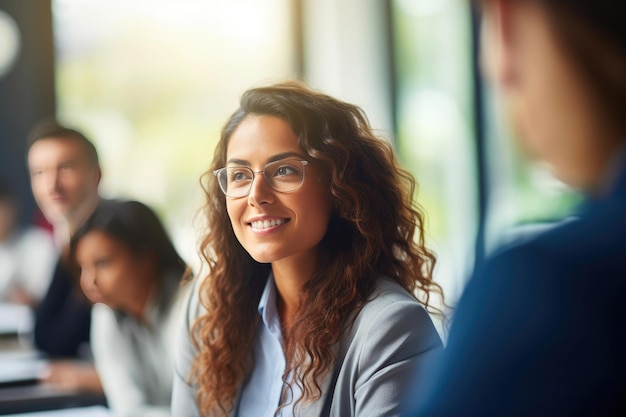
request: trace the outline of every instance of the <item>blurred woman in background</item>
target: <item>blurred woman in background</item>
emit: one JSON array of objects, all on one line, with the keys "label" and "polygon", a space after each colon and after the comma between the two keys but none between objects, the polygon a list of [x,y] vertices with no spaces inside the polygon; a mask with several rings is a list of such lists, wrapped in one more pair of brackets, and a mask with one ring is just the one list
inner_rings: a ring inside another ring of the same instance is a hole
[{"label": "blurred woman in background", "polygon": [[109,201],[100,205],[72,239],[72,253],[81,270],[80,281],[84,293],[93,303],[91,341],[95,364],[110,408],[118,417],[169,416],[173,371],[173,358],[176,338],[174,329],[184,292],[181,281],[188,272],[185,262],[179,256],[166,231],[153,211],[138,201]]}]

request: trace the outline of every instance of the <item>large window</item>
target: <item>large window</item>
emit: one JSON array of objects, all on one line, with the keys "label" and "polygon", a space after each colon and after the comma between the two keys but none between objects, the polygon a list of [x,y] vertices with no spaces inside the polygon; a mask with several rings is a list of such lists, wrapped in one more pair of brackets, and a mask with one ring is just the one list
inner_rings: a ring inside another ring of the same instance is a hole
[{"label": "large window", "polygon": [[[248,87],[298,76],[301,70],[314,87],[363,106],[377,128],[391,128],[389,102],[395,101],[396,144],[402,163],[414,173],[420,185],[416,197],[427,213],[427,240],[439,256],[435,274],[453,303],[461,292],[473,265],[475,247],[488,251],[508,237],[512,225],[518,237],[521,225],[535,224],[563,216],[579,198],[549,174],[545,168],[522,157],[490,91],[476,84],[470,0],[401,0],[371,1],[291,0],[109,0],[101,3],[78,0],[53,0],[58,108],[60,120],[84,130],[96,143],[102,156],[104,172],[102,191],[105,196],[137,198],[153,206],[162,215],[180,249],[191,263],[196,261],[197,230],[193,217],[202,202],[198,179],[207,168],[223,122],[236,107],[238,96]],[[387,54],[382,4],[388,4],[393,53]],[[384,79],[387,68],[393,67],[393,94]]]},{"label": "large window", "polygon": [[53,0],[58,108],[58,116],[62,121],[85,131],[95,142],[100,152],[104,170],[101,191],[106,196],[138,199],[152,205],[161,215],[188,262],[196,262],[196,239],[193,218],[202,201],[198,178],[208,168],[222,124],[236,108],[240,94],[249,87],[293,77],[295,72],[292,15],[289,0],[110,0],[97,2],[78,0]]},{"label": "large window", "polygon": [[444,287],[449,300],[453,303],[464,287],[476,255],[489,254],[494,248],[539,230],[567,214],[581,197],[553,177],[545,166],[527,159],[515,141],[505,114],[488,86],[477,85],[478,74],[472,33],[479,33],[472,19],[471,2],[467,0],[390,0],[397,100],[397,138],[399,152],[406,165],[412,169],[420,184],[418,199],[427,211],[429,237],[439,256],[436,278]]},{"label": "large window", "polygon": [[469,3],[465,0],[394,0],[391,4],[397,91],[397,144],[401,159],[417,178],[419,187],[416,197],[427,213],[427,238],[439,256],[435,277],[444,287],[447,297],[453,301],[462,289],[465,278],[471,266],[473,245],[477,227],[476,178],[472,103],[471,30],[469,15]]}]

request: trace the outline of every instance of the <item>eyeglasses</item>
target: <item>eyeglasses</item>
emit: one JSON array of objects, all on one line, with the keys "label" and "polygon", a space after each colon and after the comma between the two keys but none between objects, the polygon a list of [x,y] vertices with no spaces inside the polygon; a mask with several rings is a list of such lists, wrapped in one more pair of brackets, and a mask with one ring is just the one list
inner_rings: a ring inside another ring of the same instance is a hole
[{"label": "eyeglasses", "polygon": [[254,179],[257,174],[263,174],[268,185],[276,191],[285,193],[294,191],[301,187],[304,181],[305,173],[305,167],[310,162],[305,160],[286,159],[268,163],[262,171],[253,171],[252,168],[239,166],[235,167],[226,167],[213,171],[213,175],[217,178],[220,188],[227,197],[234,198],[240,198],[249,195]]}]

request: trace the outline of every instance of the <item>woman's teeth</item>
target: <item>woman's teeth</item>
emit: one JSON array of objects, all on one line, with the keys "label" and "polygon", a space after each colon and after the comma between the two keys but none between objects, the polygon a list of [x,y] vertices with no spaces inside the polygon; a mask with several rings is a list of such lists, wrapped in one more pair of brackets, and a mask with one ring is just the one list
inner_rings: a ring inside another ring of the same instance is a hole
[{"label": "woman's teeth", "polygon": [[270,220],[260,220],[251,222],[251,225],[253,229],[265,229],[279,225],[280,225],[286,222],[282,219],[274,219]]}]

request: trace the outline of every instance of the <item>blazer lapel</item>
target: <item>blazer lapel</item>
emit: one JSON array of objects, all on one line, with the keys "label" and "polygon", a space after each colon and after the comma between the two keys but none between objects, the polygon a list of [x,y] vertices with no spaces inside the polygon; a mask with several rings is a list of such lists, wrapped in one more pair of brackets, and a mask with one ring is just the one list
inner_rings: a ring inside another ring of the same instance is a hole
[{"label": "blazer lapel", "polygon": [[329,416],[334,391],[335,383],[336,382],[338,373],[336,369],[325,376],[320,387],[322,392],[321,396],[318,400],[311,403],[307,403],[302,406],[298,415],[301,417],[322,417]]},{"label": "blazer lapel", "polygon": [[338,379],[340,372],[343,367],[346,354],[348,341],[353,339],[354,333],[354,329],[352,325],[345,330],[339,342],[334,346],[336,359],[332,371],[325,376],[320,386],[322,394],[320,398],[314,402],[305,404],[301,409],[300,414],[301,417],[326,417],[330,416],[331,407],[335,394]]}]

